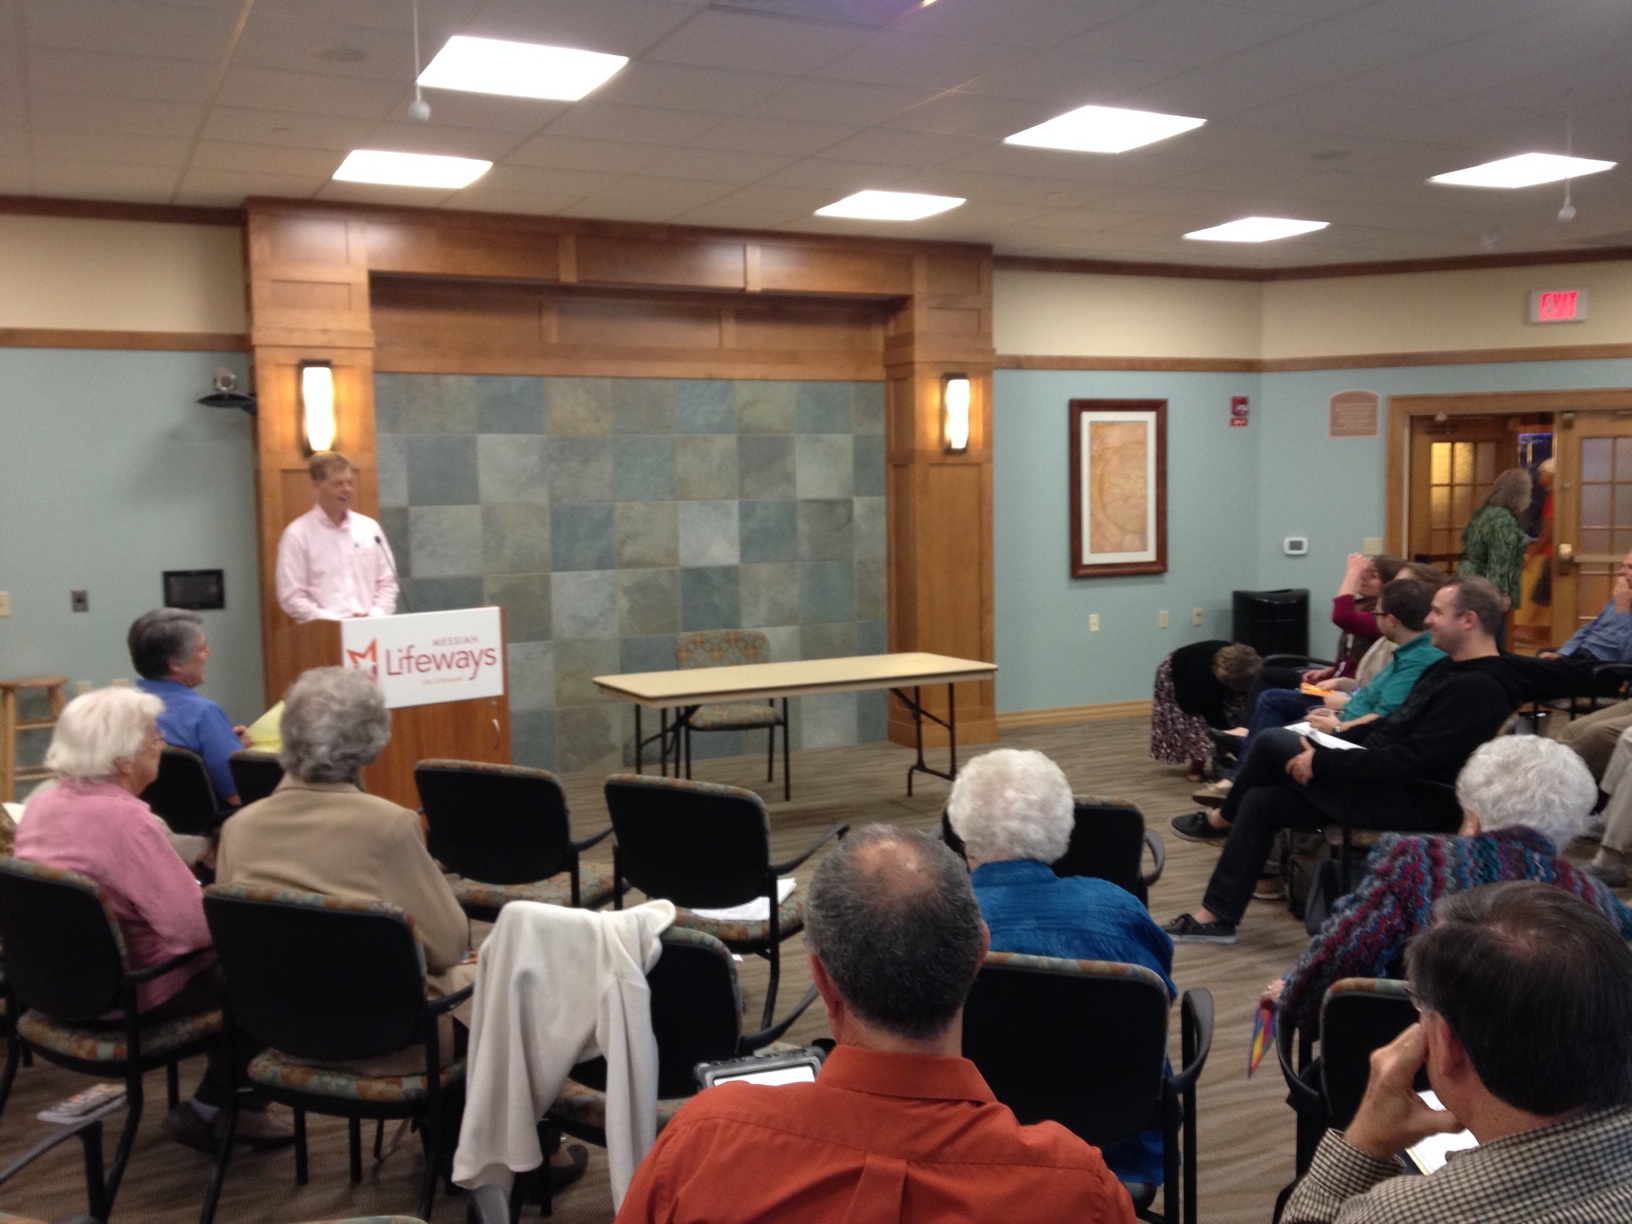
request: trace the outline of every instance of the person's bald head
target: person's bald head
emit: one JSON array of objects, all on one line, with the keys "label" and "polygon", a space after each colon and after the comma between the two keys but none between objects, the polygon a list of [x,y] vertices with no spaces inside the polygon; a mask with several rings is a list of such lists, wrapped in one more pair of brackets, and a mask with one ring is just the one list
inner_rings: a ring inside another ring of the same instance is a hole
[{"label": "person's bald head", "polygon": [[859,1017],[903,1038],[925,1039],[943,1032],[961,1010],[984,950],[985,931],[966,869],[945,844],[924,834],[887,825],[870,825],[852,832],[824,857],[812,875],[805,904],[805,941],[844,999]]}]

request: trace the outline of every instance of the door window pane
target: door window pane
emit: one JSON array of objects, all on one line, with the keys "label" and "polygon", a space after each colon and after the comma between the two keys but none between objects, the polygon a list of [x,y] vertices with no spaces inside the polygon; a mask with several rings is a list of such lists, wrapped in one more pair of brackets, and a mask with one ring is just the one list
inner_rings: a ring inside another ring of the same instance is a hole
[{"label": "door window pane", "polygon": [[1614,439],[1606,438],[1583,438],[1581,445],[1581,457],[1582,463],[1581,480],[1587,482],[1595,481],[1602,482],[1612,479],[1612,460]]},{"label": "door window pane", "polygon": [[1451,444],[1443,442],[1430,443],[1430,481],[1434,484],[1446,484],[1450,483],[1451,461]]},{"label": "door window pane", "polygon": [[1611,484],[1584,484],[1581,493],[1581,524],[1583,528],[1594,528],[1610,526],[1611,521]]},{"label": "door window pane", "polygon": [[1472,484],[1474,474],[1474,444],[1469,442],[1453,443],[1452,472],[1453,482],[1459,484]]},{"label": "door window pane", "polygon": [[1442,486],[1430,488],[1430,527],[1445,528],[1450,526],[1450,491],[1448,487]]},{"label": "door window pane", "polygon": [[1494,481],[1497,473],[1497,444],[1487,441],[1476,443],[1475,481],[1481,484],[1488,485]]}]

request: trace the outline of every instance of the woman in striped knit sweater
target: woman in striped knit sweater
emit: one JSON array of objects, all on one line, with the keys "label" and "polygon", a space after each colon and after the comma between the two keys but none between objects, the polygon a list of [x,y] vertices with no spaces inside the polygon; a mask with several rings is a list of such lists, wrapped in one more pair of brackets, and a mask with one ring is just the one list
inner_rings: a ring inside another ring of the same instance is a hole
[{"label": "woman in striped knit sweater", "polygon": [[1367,874],[1350,895],[1342,899],[1291,972],[1265,989],[1263,1002],[1279,1001],[1281,1021],[1312,1030],[1326,989],[1340,978],[1395,976],[1408,941],[1427,924],[1433,903],[1442,895],[1505,880],[1532,880],[1555,884],[1602,911],[1626,938],[1632,938],[1632,914],[1603,883],[1560,856],[1564,848],[1584,831],[1596,797],[1596,786],[1580,757],[1560,744],[1540,736],[1503,736],[1474,751],[1457,779],[1457,795],[1465,817],[1458,836],[1385,834],[1370,857]]}]

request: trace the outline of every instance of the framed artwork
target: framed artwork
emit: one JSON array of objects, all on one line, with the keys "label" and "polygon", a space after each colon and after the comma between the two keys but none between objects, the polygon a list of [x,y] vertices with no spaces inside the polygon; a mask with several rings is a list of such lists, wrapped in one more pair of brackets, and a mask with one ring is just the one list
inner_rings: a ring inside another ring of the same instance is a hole
[{"label": "framed artwork", "polygon": [[1165,573],[1166,569],[1166,400],[1069,400],[1070,510],[1071,576],[1084,577]]}]

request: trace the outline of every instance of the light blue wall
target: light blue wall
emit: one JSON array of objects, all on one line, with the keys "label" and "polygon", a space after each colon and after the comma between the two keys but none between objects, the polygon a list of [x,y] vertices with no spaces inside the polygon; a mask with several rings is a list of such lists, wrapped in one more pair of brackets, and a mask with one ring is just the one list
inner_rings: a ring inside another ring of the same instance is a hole
[{"label": "light blue wall", "polygon": [[[10,592],[11,616],[0,620],[0,675],[55,673],[101,685],[133,674],[123,639],[132,619],[162,602],[162,570],[219,568],[225,570],[227,609],[203,614],[213,656],[202,692],[222,703],[235,720],[246,721],[261,712],[261,664],[256,561],[252,423],[243,413],[199,406],[219,365],[245,373],[242,354],[0,348],[0,589]],[[88,589],[90,611],[70,613],[71,588]]]},{"label": "light blue wall", "polygon": [[[998,371],[994,378],[994,579],[999,711],[1147,698],[1154,667],[1165,653],[1192,640],[1230,636],[1230,591],[1240,588],[1308,587],[1311,591],[1311,649],[1329,647],[1328,601],[1348,552],[1361,549],[1363,537],[1384,534],[1384,439],[1381,419],[1377,438],[1328,438],[1327,399],[1336,390],[1362,389],[1388,395],[1592,388],[1632,385],[1632,359],[1244,374]],[[1067,400],[1085,398],[1146,397],[1168,399],[1169,570],[1164,576],[1073,580],[1068,575]],[[1251,424],[1243,430],[1227,426],[1229,397],[1251,396]],[[1309,537],[1308,556],[1284,557],[1281,542],[1289,534]],[[1206,608],[1204,627],[1190,626],[1190,608]],[[1101,615],[1101,633],[1087,632],[1090,612]],[[1156,628],[1156,612],[1170,612],[1170,628]]]}]

